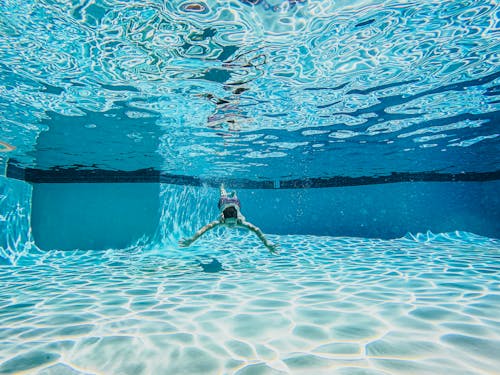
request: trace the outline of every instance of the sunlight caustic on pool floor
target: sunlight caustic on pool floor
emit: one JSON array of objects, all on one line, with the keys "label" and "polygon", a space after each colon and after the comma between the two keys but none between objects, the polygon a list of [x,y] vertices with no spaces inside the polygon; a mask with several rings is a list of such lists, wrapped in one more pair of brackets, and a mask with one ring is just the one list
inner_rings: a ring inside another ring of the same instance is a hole
[{"label": "sunlight caustic on pool floor", "polygon": [[[51,252],[22,259],[16,267],[0,265],[0,281],[4,288],[0,300],[0,374],[28,373],[41,374],[143,374],[151,373],[192,374],[407,374],[416,373],[485,374],[498,372],[500,341],[500,307],[499,242],[465,233],[455,233],[446,235],[409,237],[392,241],[304,236],[273,237],[281,244],[281,256],[271,256],[250,236],[229,237],[230,242],[215,238],[202,239],[197,246],[186,250],[168,249],[153,251],[139,248],[101,252]],[[206,267],[205,272],[198,262],[209,263],[213,258],[220,262],[222,269]]]}]

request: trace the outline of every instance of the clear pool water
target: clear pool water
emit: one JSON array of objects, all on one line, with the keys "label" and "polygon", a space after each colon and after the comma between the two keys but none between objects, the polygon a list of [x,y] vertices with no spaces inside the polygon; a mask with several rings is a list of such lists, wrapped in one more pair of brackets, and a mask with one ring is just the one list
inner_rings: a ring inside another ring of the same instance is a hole
[{"label": "clear pool water", "polygon": [[[0,0],[0,374],[72,375],[77,374],[376,374],[499,374],[500,365],[500,98],[500,5],[497,1],[267,0],[26,1]],[[280,247],[280,255],[271,255],[252,233],[222,228],[209,233],[185,250],[177,242],[217,217],[217,187],[222,181],[239,192],[244,214]]]}]

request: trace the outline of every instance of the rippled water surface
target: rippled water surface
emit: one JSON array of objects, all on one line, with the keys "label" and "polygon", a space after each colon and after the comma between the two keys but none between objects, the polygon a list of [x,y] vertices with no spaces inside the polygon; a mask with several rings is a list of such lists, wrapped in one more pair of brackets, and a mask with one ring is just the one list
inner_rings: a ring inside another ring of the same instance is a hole
[{"label": "rippled water surface", "polygon": [[2,152],[17,147],[8,154],[19,165],[39,168],[68,167],[130,170],[153,167],[169,173],[194,176],[243,176],[247,178],[280,178],[371,175],[410,171],[495,171],[498,167],[500,51],[499,24],[500,5],[495,1],[330,1],[281,0],[177,1],[49,1],[23,2],[3,0],[0,18],[0,110]]},{"label": "rippled water surface", "polygon": [[0,266],[1,295],[0,300],[0,374],[16,374],[24,371],[35,374],[149,374],[157,373],[204,374],[494,374],[499,369],[500,319],[499,241],[458,232],[441,235],[422,235],[389,241],[305,236],[272,236],[283,247],[281,256],[272,256],[252,237],[225,234],[224,239],[201,239],[195,247],[182,251],[133,248],[127,250],[58,252],[54,251],[23,258],[16,267]]}]

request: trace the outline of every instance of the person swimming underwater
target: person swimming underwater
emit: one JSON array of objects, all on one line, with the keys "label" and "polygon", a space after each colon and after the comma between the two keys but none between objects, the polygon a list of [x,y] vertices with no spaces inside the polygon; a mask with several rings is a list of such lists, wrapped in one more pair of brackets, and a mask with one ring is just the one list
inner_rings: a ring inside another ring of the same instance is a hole
[{"label": "person swimming underwater", "polygon": [[246,221],[245,217],[241,214],[240,209],[241,205],[235,191],[228,194],[225,189],[223,184],[221,184],[220,191],[220,196],[218,204],[218,207],[221,212],[219,219],[207,224],[199,230],[191,237],[186,239],[181,239],[178,244],[183,247],[189,246],[201,236],[208,231],[220,225],[224,225],[230,227],[242,227],[254,232],[270,252],[276,254],[277,252],[277,246],[267,240],[267,239],[260,229],[254,225]]}]

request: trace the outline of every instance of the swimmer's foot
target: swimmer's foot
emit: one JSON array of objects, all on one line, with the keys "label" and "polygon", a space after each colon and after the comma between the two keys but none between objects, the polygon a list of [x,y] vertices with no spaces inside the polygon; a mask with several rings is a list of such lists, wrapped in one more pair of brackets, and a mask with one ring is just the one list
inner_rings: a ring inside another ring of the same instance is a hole
[{"label": "swimmer's foot", "polygon": [[227,195],[227,192],[226,191],[223,183],[221,183],[220,188],[220,195],[223,196]]}]

